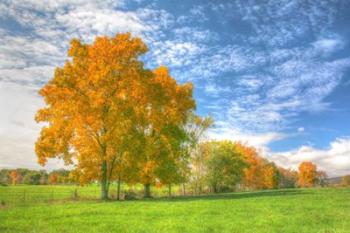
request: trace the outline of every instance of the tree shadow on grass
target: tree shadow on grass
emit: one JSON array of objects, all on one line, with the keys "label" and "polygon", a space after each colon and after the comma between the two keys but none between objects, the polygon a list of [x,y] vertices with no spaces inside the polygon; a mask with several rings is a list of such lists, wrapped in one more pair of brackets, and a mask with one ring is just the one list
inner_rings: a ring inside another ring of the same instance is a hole
[{"label": "tree shadow on grass", "polygon": [[227,193],[209,194],[205,195],[187,196],[164,197],[158,198],[142,199],[144,202],[144,200],[149,201],[158,201],[173,202],[182,201],[180,202],[186,201],[209,200],[232,199],[256,198],[265,197],[291,196],[300,195],[307,195],[311,193],[304,191],[306,190],[294,189],[286,189],[284,190],[269,190],[261,191],[247,192]]}]

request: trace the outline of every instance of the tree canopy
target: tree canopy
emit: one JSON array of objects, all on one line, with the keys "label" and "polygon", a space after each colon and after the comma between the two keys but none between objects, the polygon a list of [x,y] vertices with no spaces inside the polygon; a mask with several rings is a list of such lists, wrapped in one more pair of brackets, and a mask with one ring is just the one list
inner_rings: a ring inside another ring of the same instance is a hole
[{"label": "tree canopy", "polygon": [[182,156],[180,150],[182,142],[187,139],[183,129],[189,115],[195,109],[195,103],[192,97],[192,85],[188,83],[180,85],[171,77],[166,67],[159,67],[153,71],[145,68],[139,57],[147,52],[147,47],[141,39],[126,33],[118,34],[112,38],[104,36],[96,38],[92,44],[84,43],[76,39],[72,40],[68,55],[70,59],[66,61],[63,67],[56,68],[54,76],[40,91],[40,95],[44,97],[46,106],[38,111],[36,121],[47,123],[42,129],[35,148],[40,164],[44,165],[49,158],[58,158],[63,159],[65,163],[74,165],[76,173],[82,184],[97,179],[101,181],[101,199],[107,199],[110,182],[120,176],[129,181],[139,181],[147,185],[153,182],[156,177],[162,178],[166,176],[160,168],[160,164],[170,166],[178,162],[178,158]]}]

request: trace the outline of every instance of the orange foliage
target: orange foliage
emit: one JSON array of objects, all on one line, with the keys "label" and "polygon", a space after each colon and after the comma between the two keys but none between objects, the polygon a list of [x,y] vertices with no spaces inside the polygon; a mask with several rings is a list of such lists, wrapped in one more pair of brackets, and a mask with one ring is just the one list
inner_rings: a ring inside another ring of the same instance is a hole
[{"label": "orange foliage", "polygon": [[195,103],[192,97],[192,84],[179,85],[170,75],[166,67],[161,67],[153,71],[146,69],[138,58],[147,51],[147,47],[140,38],[132,37],[130,33],[124,33],[111,38],[105,36],[97,37],[92,44],[85,44],[77,39],[72,40],[68,55],[71,59],[66,61],[63,67],[56,68],[53,79],[48,82],[40,91],[40,95],[44,97],[46,107],[39,110],[36,116],[36,121],[49,123],[42,130],[35,147],[39,163],[43,165],[51,158],[62,158],[66,164],[75,164],[76,169],[73,174],[83,184],[97,179],[101,181],[103,197],[105,199],[110,182],[120,178],[128,182],[135,182],[136,177],[143,176],[142,181],[147,183],[155,180],[156,170],[161,164],[166,164],[171,160],[175,161],[181,155],[175,150],[176,140],[174,126],[180,126],[185,123],[188,115],[195,107]]},{"label": "orange foliage", "polygon": [[14,185],[16,185],[17,181],[19,176],[16,170],[12,170],[10,173],[11,183]]},{"label": "orange foliage", "polygon": [[266,189],[270,189],[277,188],[278,186],[278,171],[276,167],[273,163],[269,163],[262,167],[262,187]]},{"label": "orange foliage", "polygon": [[49,177],[49,184],[53,185],[57,183],[58,178],[56,174],[51,174]]},{"label": "orange foliage", "polygon": [[317,175],[317,169],[316,165],[311,162],[307,161],[303,161],[299,166],[299,175],[298,182],[299,186],[304,187],[310,187],[314,185],[316,181]]},{"label": "orange foliage", "polygon": [[270,189],[278,187],[278,171],[276,167],[273,163],[269,163],[269,162],[258,155],[258,153],[254,147],[250,147],[243,144],[237,141],[236,146],[239,152],[243,154],[245,159],[248,164],[248,167],[244,169],[244,176],[243,183],[246,188],[253,189]]}]

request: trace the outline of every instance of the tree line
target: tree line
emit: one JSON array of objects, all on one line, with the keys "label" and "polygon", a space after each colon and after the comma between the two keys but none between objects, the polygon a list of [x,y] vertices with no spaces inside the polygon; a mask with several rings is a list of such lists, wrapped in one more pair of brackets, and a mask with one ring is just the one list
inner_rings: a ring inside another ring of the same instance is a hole
[{"label": "tree line", "polygon": [[0,169],[0,185],[11,185],[9,184],[16,185],[20,184],[33,185],[44,185],[51,184],[49,185],[66,184],[75,184],[76,182],[71,175],[71,171],[64,169],[59,169],[49,172],[45,170],[34,170],[22,168],[16,169]]},{"label": "tree line", "polygon": [[[171,193],[171,185],[182,185],[182,190],[192,194],[214,193],[241,190],[259,190],[268,189],[324,186],[328,186],[327,175],[324,171],[319,171],[314,163],[307,161],[300,163],[298,170],[286,169],[271,162],[259,155],[256,149],[239,142],[225,141],[207,141],[198,144],[198,148],[191,154],[189,170],[186,177],[182,181],[167,184],[161,183],[158,178],[151,184],[160,187],[165,185],[169,187]],[[58,169],[48,172],[45,170],[34,170],[20,168],[16,169],[0,169],[0,184],[5,185],[17,185],[21,184],[34,185],[62,185],[79,184],[79,180],[75,175],[75,170]],[[344,175],[339,182],[339,186],[350,186],[350,175]],[[99,181],[95,179],[93,182]]]},{"label": "tree line", "polygon": [[306,165],[299,174],[303,174],[302,179],[293,171],[280,168],[273,163],[259,156],[255,150],[242,144],[228,141],[203,141],[204,132],[214,123],[210,117],[200,117],[195,112],[196,105],[193,95],[193,83],[179,83],[171,76],[167,67],[162,66],[151,69],[145,67],[142,59],[148,49],[145,43],[138,37],[132,37],[129,32],[111,37],[104,36],[98,37],[90,45],[77,39],[72,40],[68,53],[69,58],[62,67],[57,67],[52,77],[39,92],[47,105],[36,113],[36,121],[44,124],[36,142],[35,149],[39,164],[44,165],[50,157],[64,160],[65,164],[73,166],[72,176],[76,178],[80,184],[85,184],[98,180],[101,185],[101,199],[108,199],[110,184],[117,183],[119,193],[121,183],[133,184],[140,183],[144,185],[144,197],[151,197],[150,186],[156,184],[167,185],[171,191],[171,184],[182,184],[184,191],[188,185],[197,193],[210,191],[217,192],[236,189],[238,185],[248,189],[261,189],[293,186],[298,178],[301,185],[306,186],[314,183],[314,167]]}]

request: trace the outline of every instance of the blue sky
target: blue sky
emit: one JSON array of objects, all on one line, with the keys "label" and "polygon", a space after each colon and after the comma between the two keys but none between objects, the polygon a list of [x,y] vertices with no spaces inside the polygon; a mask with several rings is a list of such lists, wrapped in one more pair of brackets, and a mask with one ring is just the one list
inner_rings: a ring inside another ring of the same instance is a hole
[{"label": "blue sky", "polygon": [[[194,94],[197,102],[197,112],[202,115],[212,115],[216,124],[208,133],[208,138],[240,140],[257,147],[262,154],[281,165],[294,168],[303,160],[312,160],[332,176],[350,173],[350,43],[350,4],[345,0],[308,0],[224,1],[151,1],[142,0],[132,1],[84,1],[52,0],[44,1],[28,0],[10,1],[2,0],[0,5],[0,107],[3,111],[0,116],[0,167],[24,167],[37,168],[33,145],[40,128],[33,119],[36,110],[44,104],[36,92],[52,75],[54,67],[63,65],[70,39],[79,38],[90,43],[96,35],[113,35],[119,32],[131,31],[134,35],[142,37],[149,47],[149,53],[142,58],[148,68],[153,68],[162,64],[169,67],[172,75],[180,82],[193,82],[195,86]],[[62,164],[53,160],[47,168],[54,168]]]}]

